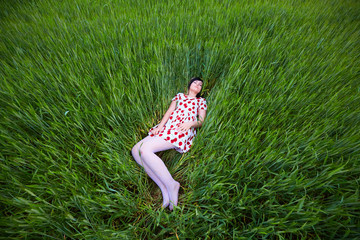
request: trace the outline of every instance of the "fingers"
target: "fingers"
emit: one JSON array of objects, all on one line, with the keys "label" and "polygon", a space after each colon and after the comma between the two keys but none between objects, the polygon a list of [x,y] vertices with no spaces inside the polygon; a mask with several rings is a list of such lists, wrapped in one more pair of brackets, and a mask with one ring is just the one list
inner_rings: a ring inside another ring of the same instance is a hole
[{"label": "fingers", "polygon": [[158,134],[160,130],[157,128],[153,129],[151,132],[153,133],[151,134],[157,135]]},{"label": "fingers", "polygon": [[178,128],[177,129],[179,131],[184,132],[188,131],[186,129]]}]

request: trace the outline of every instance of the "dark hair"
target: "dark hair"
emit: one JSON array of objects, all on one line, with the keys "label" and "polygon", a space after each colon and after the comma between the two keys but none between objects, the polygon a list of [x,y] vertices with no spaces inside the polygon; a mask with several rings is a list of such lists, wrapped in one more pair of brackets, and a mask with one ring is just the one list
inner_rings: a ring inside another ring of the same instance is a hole
[{"label": "dark hair", "polygon": [[[187,88],[189,92],[189,89],[191,85],[194,81],[198,80],[203,82],[203,80],[199,77],[193,77],[195,78],[191,78],[188,85],[188,88]],[[201,95],[202,87],[200,91],[196,96],[197,98],[200,97],[201,97]]]}]

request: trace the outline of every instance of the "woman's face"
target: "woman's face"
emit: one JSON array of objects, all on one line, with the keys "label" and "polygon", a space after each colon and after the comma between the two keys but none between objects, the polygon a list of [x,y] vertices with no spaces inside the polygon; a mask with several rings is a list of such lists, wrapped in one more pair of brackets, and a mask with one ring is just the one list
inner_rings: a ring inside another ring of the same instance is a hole
[{"label": "woman's face", "polygon": [[199,80],[195,80],[195,81],[191,83],[190,88],[192,90],[197,93],[199,93],[201,91],[203,82]]}]

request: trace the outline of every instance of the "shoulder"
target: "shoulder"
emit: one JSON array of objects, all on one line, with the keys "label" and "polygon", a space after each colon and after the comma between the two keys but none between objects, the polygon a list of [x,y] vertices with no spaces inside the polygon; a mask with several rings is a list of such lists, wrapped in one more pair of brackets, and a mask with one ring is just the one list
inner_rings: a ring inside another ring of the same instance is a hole
[{"label": "shoulder", "polygon": [[207,110],[207,103],[205,99],[206,98],[201,97],[198,99],[201,99],[197,102],[199,102],[199,108],[203,110]]},{"label": "shoulder", "polygon": [[206,101],[206,99],[202,97],[198,97],[197,100],[197,104],[198,102],[199,106],[202,106],[207,104]]},{"label": "shoulder", "polygon": [[182,99],[182,93],[178,92],[180,93],[177,93],[172,99],[172,101],[174,101]]},{"label": "shoulder", "polygon": [[180,99],[185,99],[185,94],[180,92],[177,94],[177,97]]}]

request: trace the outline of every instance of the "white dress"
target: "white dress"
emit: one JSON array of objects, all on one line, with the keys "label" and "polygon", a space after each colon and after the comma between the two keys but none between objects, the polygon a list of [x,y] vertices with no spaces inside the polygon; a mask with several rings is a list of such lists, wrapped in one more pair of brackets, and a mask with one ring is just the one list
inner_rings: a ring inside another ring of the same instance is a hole
[{"label": "white dress", "polygon": [[192,127],[186,132],[178,131],[177,129],[181,123],[193,121],[197,121],[198,110],[201,109],[207,110],[207,106],[205,98],[199,97],[201,98],[193,97],[189,97],[182,93],[178,93],[171,101],[176,101],[177,105],[175,110],[171,114],[168,120],[160,132],[156,135],[155,135],[150,132],[160,124],[156,125],[150,129],[148,135],[152,137],[155,136],[158,136],[171,143],[177,147],[174,149],[180,153],[184,153],[190,150],[193,140],[196,135],[196,128]]}]

